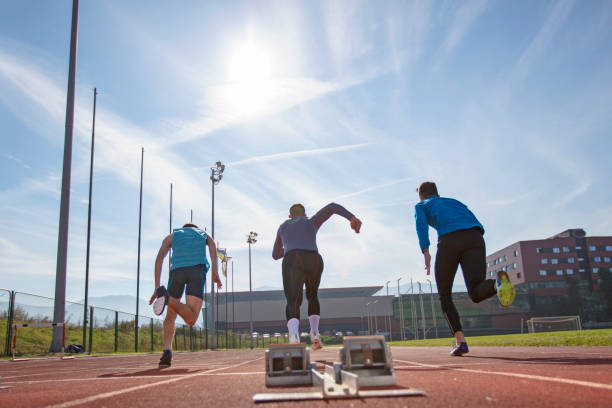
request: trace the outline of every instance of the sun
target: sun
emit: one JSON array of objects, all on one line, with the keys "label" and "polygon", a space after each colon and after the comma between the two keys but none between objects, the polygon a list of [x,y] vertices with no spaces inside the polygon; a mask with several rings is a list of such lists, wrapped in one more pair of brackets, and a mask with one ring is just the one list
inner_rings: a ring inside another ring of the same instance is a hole
[{"label": "sun", "polygon": [[226,107],[230,109],[233,114],[245,117],[255,116],[268,108],[273,97],[277,90],[273,76],[275,68],[278,66],[271,52],[251,39],[236,48],[230,55],[227,73],[228,80],[223,89],[221,97]]}]

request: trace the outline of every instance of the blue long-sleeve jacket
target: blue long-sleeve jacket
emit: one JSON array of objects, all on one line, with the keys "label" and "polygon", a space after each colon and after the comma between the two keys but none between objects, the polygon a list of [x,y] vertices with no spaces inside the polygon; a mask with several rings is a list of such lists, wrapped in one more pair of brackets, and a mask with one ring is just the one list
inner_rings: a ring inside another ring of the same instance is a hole
[{"label": "blue long-sleeve jacket", "polygon": [[420,247],[422,251],[430,246],[428,227],[430,226],[437,230],[439,237],[454,231],[477,227],[481,228],[484,234],[484,228],[467,206],[455,199],[432,196],[422,201],[415,205],[415,212],[416,228]]}]

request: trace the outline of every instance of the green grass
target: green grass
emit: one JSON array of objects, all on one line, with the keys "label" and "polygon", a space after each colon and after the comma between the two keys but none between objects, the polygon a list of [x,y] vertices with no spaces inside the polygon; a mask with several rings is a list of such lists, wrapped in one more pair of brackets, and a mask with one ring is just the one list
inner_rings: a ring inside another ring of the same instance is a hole
[{"label": "green grass", "polygon": [[[467,337],[467,341],[470,346],[505,346],[509,347],[526,346],[612,346],[612,329],[599,329],[595,330],[567,331],[517,334],[482,336]],[[448,346],[454,343],[454,338],[446,338],[388,342],[393,346]]]}]

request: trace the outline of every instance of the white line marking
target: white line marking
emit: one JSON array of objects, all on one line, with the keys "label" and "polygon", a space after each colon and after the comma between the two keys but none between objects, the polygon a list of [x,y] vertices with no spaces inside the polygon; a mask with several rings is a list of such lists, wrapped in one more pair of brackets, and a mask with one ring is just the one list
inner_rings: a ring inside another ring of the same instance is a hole
[{"label": "white line marking", "polygon": [[100,399],[108,398],[127,393],[165,384],[173,383],[185,379],[197,377],[216,372],[221,370],[233,368],[247,364],[258,360],[262,360],[264,357],[262,357],[252,360],[245,361],[234,365],[210,370],[202,373],[197,373],[186,375],[157,382],[126,388],[126,389],[109,392],[104,393],[59,404],[49,406],[46,408],[66,408],[78,405],[90,403]]},{"label": "white line marking", "polygon": [[587,381],[576,380],[563,378],[543,376],[527,374],[506,372],[501,372],[460,368],[455,368],[443,365],[435,365],[403,360],[393,359],[396,361],[404,363],[419,365],[424,367],[441,368],[456,371],[492,375],[490,374],[512,377],[545,381],[562,383],[587,387],[604,389],[612,391],[612,384],[599,383]]}]

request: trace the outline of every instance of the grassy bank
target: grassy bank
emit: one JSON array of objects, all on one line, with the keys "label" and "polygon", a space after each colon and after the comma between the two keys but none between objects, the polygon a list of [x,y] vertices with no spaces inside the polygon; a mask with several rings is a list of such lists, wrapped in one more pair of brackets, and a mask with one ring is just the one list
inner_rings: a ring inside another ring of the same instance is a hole
[{"label": "grassy bank", "polygon": [[[471,346],[612,346],[612,329],[599,329],[595,330],[568,331],[516,334],[467,337],[468,344]],[[448,346],[454,343],[454,338],[441,338],[439,339],[432,339],[388,342],[393,346]]]}]

